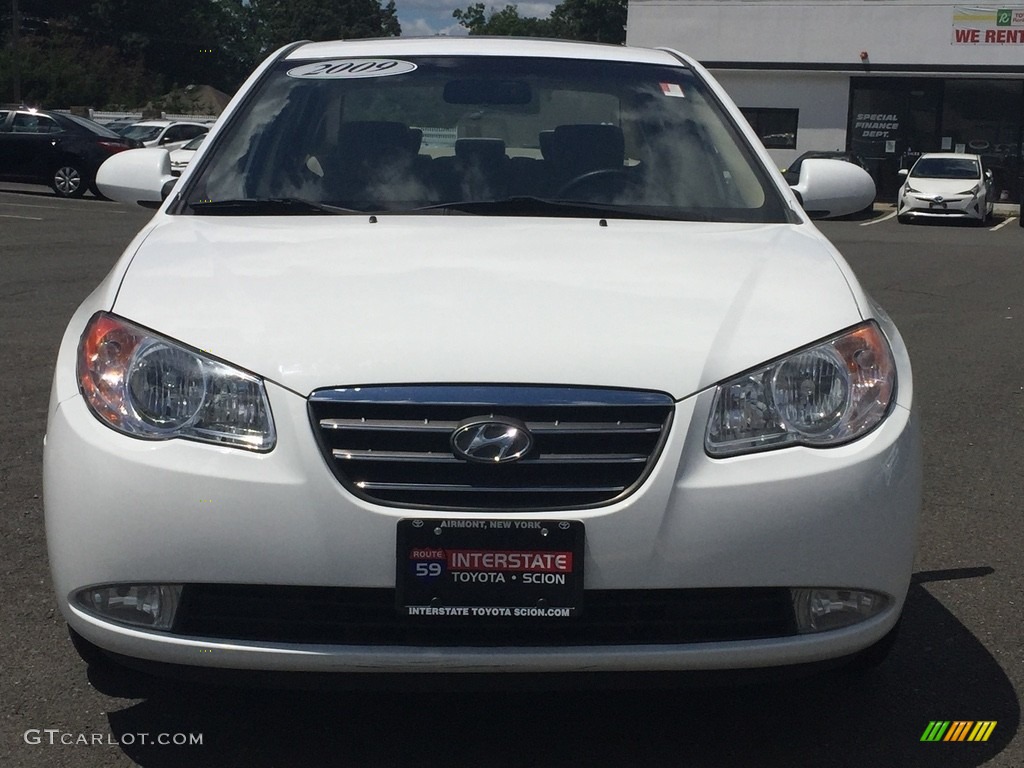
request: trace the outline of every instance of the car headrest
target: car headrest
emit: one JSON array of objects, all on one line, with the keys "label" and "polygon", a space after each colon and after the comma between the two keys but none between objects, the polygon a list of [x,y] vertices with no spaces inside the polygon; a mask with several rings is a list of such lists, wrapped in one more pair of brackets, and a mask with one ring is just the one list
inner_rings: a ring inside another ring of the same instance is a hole
[{"label": "car headrest", "polygon": [[460,138],[455,141],[455,155],[461,162],[476,163],[482,166],[489,166],[499,164],[505,160],[505,144],[502,139],[494,138]]},{"label": "car headrest", "polygon": [[423,131],[411,129],[402,123],[390,121],[353,121],[340,124],[339,133],[339,143],[345,153],[350,156],[365,155],[375,156],[384,153],[399,152],[404,155],[415,155],[419,151]]},{"label": "car headrest", "polygon": [[603,168],[615,168],[623,166],[625,153],[623,132],[618,126],[607,124],[573,124],[557,126],[549,137],[542,138],[542,151],[546,159],[550,159],[562,173],[573,176]]}]

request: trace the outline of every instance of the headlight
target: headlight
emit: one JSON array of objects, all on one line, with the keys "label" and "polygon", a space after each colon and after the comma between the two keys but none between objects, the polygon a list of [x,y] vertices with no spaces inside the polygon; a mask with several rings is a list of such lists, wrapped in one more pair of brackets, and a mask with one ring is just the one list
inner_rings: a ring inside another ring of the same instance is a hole
[{"label": "headlight", "polygon": [[919,190],[911,186],[909,182],[905,184],[903,191],[905,195],[907,193],[919,194]]},{"label": "headlight", "polygon": [[887,413],[895,391],[896,378],[895,365],[888,343],[875,323],[870,322],[837,337],[800,351],[722,384],[717,389],[706,434],[705,445],[710,456],[722,457],[796,444],[814,447],[827,447],[846,443],[873,429]]},{"label": "headlight", "polygon": [[964,192],[959,193],[960,195],[965,196],[976,196],[980,191],[980,186],[977,185]]},{"label": "headlight", "polygon": [[98,313],[90,320],[79,346],[78,375],[81,392],[93,413],[104,423],[123,433],[145,439],[182,438],[261,451],[270,451],[277,440],[264,383],[259,378],[105,313]]}]

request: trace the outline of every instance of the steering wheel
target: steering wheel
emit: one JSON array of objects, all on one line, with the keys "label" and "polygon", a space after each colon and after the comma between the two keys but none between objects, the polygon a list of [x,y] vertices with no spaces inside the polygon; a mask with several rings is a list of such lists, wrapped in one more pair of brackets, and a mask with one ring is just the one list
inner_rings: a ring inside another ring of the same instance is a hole
[{"label": "steering wheel", "polygon": [[609,198],[614,194],[622,191],[630,186],[637,187],[637,181],[626,168],[618,167],[614,168],[603,168],[590,171],[577,175],[562,185],[556,193],[556,198],[572,198],[571,191],[576,190],[578,194],[585,191],[588,186],[594,187],[592,191],[604,193],[604,197]]}]

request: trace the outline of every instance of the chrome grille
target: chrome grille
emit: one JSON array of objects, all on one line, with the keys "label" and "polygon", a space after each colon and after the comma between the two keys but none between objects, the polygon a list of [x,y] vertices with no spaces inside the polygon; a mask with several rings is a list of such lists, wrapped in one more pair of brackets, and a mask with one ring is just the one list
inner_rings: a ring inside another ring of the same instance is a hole
[{"label": "chrome grille", "polygon": [[[309,399],[310,418],[326,459],[339,481],[359,497],[391,506],[445,510],[514,511],[583,508],[610,503],[632,492],[643,481],[661,450],[675,405],[667,394],[648,391],[550,387],[462,386],[384,386],[318,390]],[[467,461],[453,453],[451,437],[461,424],[479,418],[505,418],[522,422],[533,437],[532,449],[517,461],[499,464]]]}]

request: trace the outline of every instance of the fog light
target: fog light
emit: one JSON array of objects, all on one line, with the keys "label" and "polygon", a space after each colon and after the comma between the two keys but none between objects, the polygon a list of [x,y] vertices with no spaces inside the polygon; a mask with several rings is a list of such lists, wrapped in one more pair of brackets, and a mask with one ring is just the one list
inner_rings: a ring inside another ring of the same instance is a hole
[{"label": "fog light", "polygon": [[812,633],[843,628],[866,620],[878,614],[888,606],[889,600],[886,596],[875,592],[844,589],[815,588],[811,589],[792,589],[791,594],[799,633]]},{"label": "fog light", "polygon": [[76,594],[75,602],[82,609],[103,619],[150,629],[170,630],[179,604],[182,589],[181,585],[129,585],[123,584],[95,587],[81,590]]}]

